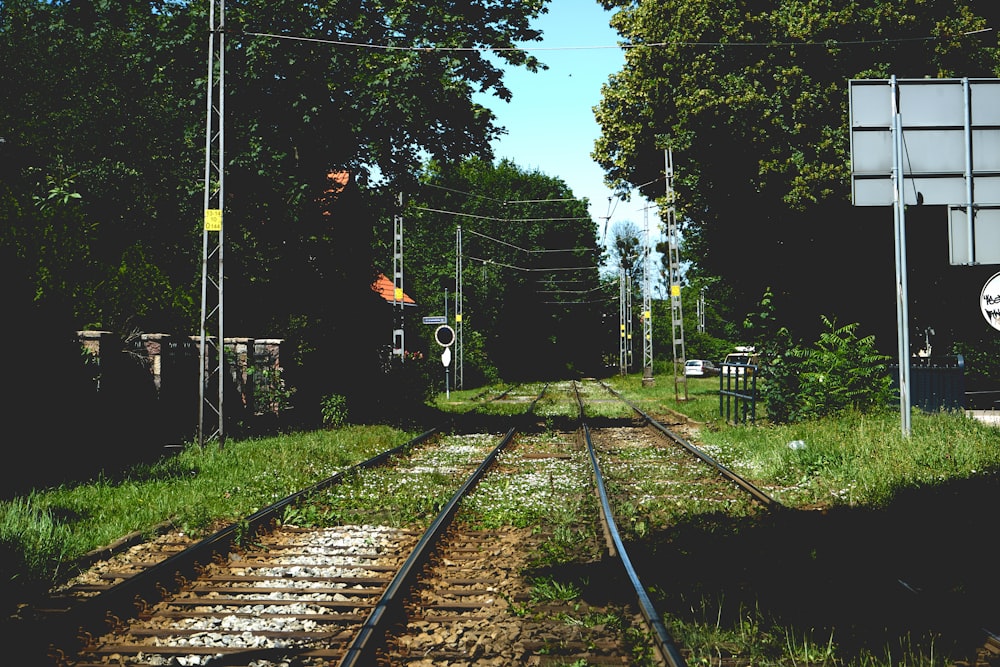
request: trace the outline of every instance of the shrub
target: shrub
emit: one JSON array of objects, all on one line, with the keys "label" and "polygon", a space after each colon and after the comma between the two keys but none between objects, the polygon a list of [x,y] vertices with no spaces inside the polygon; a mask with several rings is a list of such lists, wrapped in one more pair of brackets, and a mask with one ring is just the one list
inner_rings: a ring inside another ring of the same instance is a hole
[{"label": "shrub", "polygon": [[812,348],[793,347],[786,330],[779,330],[779,336],[788,346],[783,353],[777,353],[768,359],[764,370],[765,388],[762,392],[770,420],[778,422],[790,422],[836,414],[850,409],[864,413],[887,408],[893,396],[892,380],[887,367],[889,357],[877,352],[873,335],[860,338],[856,335],[857,323],[840,326],[825,316],[821,319],[828,330],[823,332]]},{"label": "shrub", "polygon": [[330,394],[322,398],[321,403],[321,415],[323,424],[332,428],[338,428],[342,426],[346,423],[348,414],[346,397],[339,394]]}]

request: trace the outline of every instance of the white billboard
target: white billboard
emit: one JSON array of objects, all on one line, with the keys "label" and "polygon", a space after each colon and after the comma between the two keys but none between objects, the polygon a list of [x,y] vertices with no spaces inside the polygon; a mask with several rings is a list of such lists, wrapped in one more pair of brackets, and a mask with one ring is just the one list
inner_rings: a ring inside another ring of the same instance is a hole
[{"label": "white billboard", "polygon": [[[967,206],[979,202],[1000,203],[1000,79],[897,79],[898,109],[902,127],[904,204],[953,205]],[[889,78],[849,81],[849,104],[852,171],[852,202],[858,206],[889,206],[893,204],[893,111],[892,88]]]}]

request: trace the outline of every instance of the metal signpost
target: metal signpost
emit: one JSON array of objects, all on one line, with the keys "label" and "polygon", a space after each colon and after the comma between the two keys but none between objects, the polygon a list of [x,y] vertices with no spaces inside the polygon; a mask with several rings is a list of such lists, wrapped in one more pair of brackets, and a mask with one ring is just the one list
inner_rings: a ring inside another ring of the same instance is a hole
[{"label": "metal signpost", "polygon": [[[903,437],[910,436],[909,353],[905,228],[906,205],[949,205],[949,232],[952,264],[970,265],[992,260],[997,250],[985,247],[1000,235],[986,211],[993,211],[1000,199],[1000,79],[896,79],[850,80],[849,99],[852,173],[852,203],[857,206],[894,206],[897,318],[899,349],[900,406]],[[958,208],[965,212],[964,219],[954,213]]]},{"label": "metal signpost", "polygon": [[443,324],[435,329],[435,339],[438,344],[444,348],[441,358],[442,364],[445,370],[446,398],[450,399],[450,392],[448,372],[452,357],[451,350],[451,346],[455,341],[455,331],[450,326]]}]

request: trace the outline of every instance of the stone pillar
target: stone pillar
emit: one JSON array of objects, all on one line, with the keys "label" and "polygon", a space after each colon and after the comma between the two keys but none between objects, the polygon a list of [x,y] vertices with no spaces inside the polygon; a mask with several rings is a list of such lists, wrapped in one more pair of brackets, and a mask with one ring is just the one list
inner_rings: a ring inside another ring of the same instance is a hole
[{"label": "stone pillar", "polygon": [[253,382],[252,373],[248,372],[253,362],[254,339],[241,337],[228,337],[224,339],[225,349],[228,354],[226,366],[231,380],[241,399],[243,407],[252,407],[253,399]]},{"label": "stone pillar", "polygon": [[149,333],[140,335],[141,347],[145,354],[145,363],[153,378],[155,386],[158,392],[161,387],[161,382],[163,358],[170,338],[170,334],[158,333]]},{"label": "stone pillar", "polygon": [[283,381],[279,375],[281,370],[280,359],[280,352],[283,339],[270,338],[272,339],[256,339],[254,346],[254,364],[256,372],[255,382],[264,383],[258,395],[269,398],[269,405],[254,405],[256,413],[270,412],[277,414],[280,410],[280,403],[271,395],[272,390],[281,388]]},{"label": "stone pillar", "polygon": [[107,340],[111,335],[111,331],[95,330],[82,330],[76,332],[79,340],[84,349],[89,353],[96,357],[100,358],[102,340]]}]

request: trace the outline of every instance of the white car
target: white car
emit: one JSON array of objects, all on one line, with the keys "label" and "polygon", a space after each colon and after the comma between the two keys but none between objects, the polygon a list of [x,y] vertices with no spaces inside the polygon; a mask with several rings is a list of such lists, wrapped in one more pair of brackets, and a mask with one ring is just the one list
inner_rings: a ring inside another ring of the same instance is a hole
[{"label": "white car", "polygon": [[685,362],[685,376],[701,377],[718,376],[721,370],[711,360],[695,359],[690,359]]},{"label": "white car", "polygon": [[724,376],[734,375],[741,376],[745,374],[749,375],[753,375],[756,367],[759,366],[759,356],[752,351],[736,351],[738,352],[728,354],[723,363],[722,370]]}]

